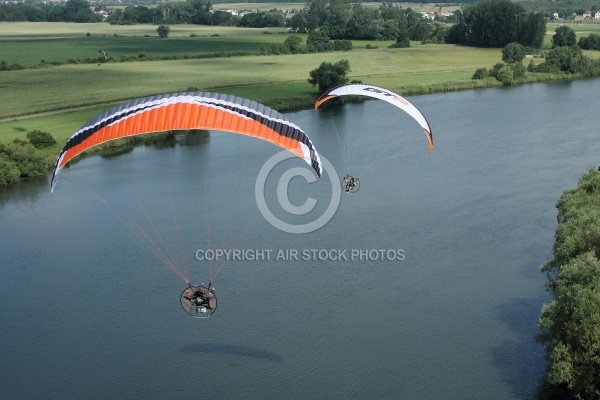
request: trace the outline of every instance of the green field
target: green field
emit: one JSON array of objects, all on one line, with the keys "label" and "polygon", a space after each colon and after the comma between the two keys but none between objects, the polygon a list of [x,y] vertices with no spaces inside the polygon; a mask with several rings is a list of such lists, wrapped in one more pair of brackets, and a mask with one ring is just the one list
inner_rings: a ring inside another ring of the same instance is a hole
[{"label": "green field", "polygon": [[31,66],[39,64],[41,60],[63,63],[70,59],[75,60],[96,59],[100,56],[99,49],[105,49],[113,61],[119,60],[122,56],[137,56],[141,53],[154,57],[177,56],[182,57],[186,55],[194,57],[218,53],[237,53],[248,52],[257,53],[262,45],[270,43],[282,43],[287,36],[285,28],[267,28],[263,29],[222,27],[210,27],[194,25],[173,25],[168,39],[159,39],[156,31],[157,27],[152,25],[134,25],[114,26],[106,23],[90,24],[24,23],[0,23],[0,45],[2,49],[0,60],[6,60],[9,64],[19,63],[25,66]]},{"label": "green field", "polygon": [[555,33],[557,27],[563,25],[567,26],[575,31],[578,42],[581,37],[585,37],[592,33],[600,34],[600,23],[593,21],[586,21],[586,23],[563,22],[559,23],[547,23],[547,32],[544,41],[544,48],[551,48],[552,44],[552,37]]},{"label": "green field", "polygon": [[[492,65],[500,60],[500,49],[480,49],[443,45],[418,45],[405,49],[386,49],[388,43],[377,43],[381,48],[369,50],[363,48],[350,51],[296,55],[256,56],[119,63],[66,65],[55,67],[0,72],[0,89],[5,93],[10,93],[11,102],[0,109],[0,118],[94,104],[98,104],[152,94],[184,90],[191,86],[208,90],[233,92],[235,88],[253,91],[252,98],[261,101],[266,100],[261,86],[303,83],[307,92],[315,91],[307,82],[310,70],[317,68],[322,62],[336,62],[342,59],[349,59],[352,70],[350,78],[373,82],[387,82],[391,89],[400,89],[407,84],[418,82],[429,83],[418,76],[462,71],[471,73],[477,68]],[[286,97],[286,90],[280,90],[280,97]]]},{"label": "green field", "polygon": [[[336,62],[342,59],[349,60],[351,68],[348,78],[382,86],[406,95],[420,93],[481,87],[499,83],[470,80],[476,68],[491,66],[501,61],[501,49],[482,49],[449,45],[412,43],[409,49],[387,49],[392,42],[355,42],[352,51],[308,54],[184,59],[158,61],[69,64],[0,72],[0,92],[4,95],[0,112],[0,142],[7,142],[34,129],[51,132],[61,143],[92,116],[119,102],[138,97],[186,90],[190,87],[247,97],[282,111],[310,107],[317,95],[317,90],[308,83],[309,73],[323,62]],[[67,24],[8,23],[0,25],[1,59],[8,55],[18,58],[31,57],[31,48],[37,48],[39,59],[55,53],[61,62],[87,52],[93,53],[89,57],[97,57],[99,44],[112,54],[137,54],[136,51],[159,55],[196,55],[202,52],[230,52],[240,48],[257,48],[266,43],[281,43],[288,35],[279,33],[264,34],[262,30],[189,26],[174,26],[171,37],[165,40],[143,36],[156,27],[150,25],[112,26],[105,24]],[[196,33],[199,37],[189,38],[190,32]],[[50,112],[58,115],[36,115]],[[367,49],[367,45],[378,46],[374,49]],[[88,37],[86,32],[97,29]],[[20,115],[28,118],[14,119]]]}]

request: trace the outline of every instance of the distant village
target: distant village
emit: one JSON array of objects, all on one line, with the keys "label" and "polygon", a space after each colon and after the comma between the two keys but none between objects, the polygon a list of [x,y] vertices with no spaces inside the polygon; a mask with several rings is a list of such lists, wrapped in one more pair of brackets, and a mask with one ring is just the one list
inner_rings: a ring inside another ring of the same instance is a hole
[{"label": "distant village", "polygon": [[[576,15],[574,19],[574,21],[580,21],[592,19],[596,20],[600,20],[600,11],[595,12],[595,14],[592,14],[592,11],[587,11],[582,15]],[[558,19],[558,13],[554,13],[555,19]]]}]

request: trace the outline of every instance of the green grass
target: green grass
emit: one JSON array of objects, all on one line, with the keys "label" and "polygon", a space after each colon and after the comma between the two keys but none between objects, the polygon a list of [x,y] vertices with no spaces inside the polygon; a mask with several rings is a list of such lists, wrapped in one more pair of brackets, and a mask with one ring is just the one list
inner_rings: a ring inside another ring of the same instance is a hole
[{"label": "green grass", "polygon": [[[263,29],[220,27],[211,27],[192,25],[172,25],[169,38],[163,39],[158,38],[155,25],[112,26],[106,23],[94,24],[30,23],[0,23],[0,45],[2,49],[0,60],[6,60],[9,64],[18,63],[27,66],[37,65],[41,60],[63,63],[70,59],[77,60],[96,59],[100,56],[99,49],[105,49],[113,61],[118,61],[121,56],[138,56],[141,52],[153,57],[176,56],[182,57],[186,55],[194,57],[218,53],[240,53],[245,52],[258,53],[262,45],[272,43],[282,43],[288,35],[280,32],[286,32],[286,28],[269,28]],[[189,37],[193,33],[197,37]]]},{"label": "green grass", "polygon": [[[119,102],[154,94],[183,91],[192,86],[203,90],[228,93],[255,100],[281,111],[310,107],[316,98],[317,90],[308,83],[309,72],[324,62],[336,62],[342,59],[349,60],[351,68],[348,78],[382,86],[406,95],[500,85],[494,81],[474,81],[470,79],[476,69],[482,67],[488,68],[501,61],[501,49],[485,49],[435,44],[422,45],[413,41],[412,47],[403,49],[388,49],[389,42],[355,41],[353,51],[295,55],[234,57],[134,62],[112,62],[100,64],[71,64],[52,67],[0,72],[0,91],[4,99],[0,111],[0,142],[6,143],[35,129],[51,132],[60,144],[89,119]],[[213,28],[223,32],[230,32],[229,36],[173,37],[165,40],[135,36],[149,27],[137,26],[114,27],[104,24],[56,24],[18,23],[12,24],[0,23],[1,58],[6,54],[4,45],[11,44],[13,55],[29,46],[48,46],[49,51],[59,53],[63,57],[69,52],[85,51],[86,39],[91,42],[89,50],[95,56],[102,39],[116,47],[121,44],[124,53],[146,46],[163,55],[188,54],[193,51],[211,51],[219,47],[228,49],[256,46],[266,43],[282,42],[287,35],[277,33],[264,35],[261,30],[238,30],[231,28]],[[192,28],[208,33],[217,31],[210,27],[175,26],[183,32]],[[119,37],[101,36],[102,29],[119,32]],[[83,32],[96,27],[98,36],[85,37]],[[51,27],[53,39],[43,39]],[[52,111],[62,113],[55,115],[34,115]],[[9,120],[17,116],[36,116],[25,119]],[[204,49],[195,49],[195,44],[203,43]],[[378,49],[365,49],[368,43]],[[600,52],[594,52],[591,56],[599,58]],[[131,36],[121,37],[127,31]]]},{"label": "green grass", "polygon": [[[0,72],[0,90],[9,96],[10,101],[0,109],[0,118],[58,110],[81,106],[102,104],[154,94],[181,91],[193,86],[206,90],[237,94],[242,87],[249,98],[264,102],[268,97],[285,98],[296,94],[285,89],[285,84],[298,83],[303,92],[317,92],[307,82],[311,70],[316,68],[324,61],[333,63],[348,58],[352,70],[349,77],[367,82],[384,79],[397,82],[392,86],[398,88],[402,82],[438,82],[456,73],[471,74],[479,67],[488,67],[500,61],[500,49],[478,49],[445,45],[415,45],[406,49],[393,49],[381,48],[373,50],[359,49],[351,51],[297,55],[259,56],[123,63],[68,65],[43,69],[34,69]],[[274,89],[278,94],[271,94]]]},{"label": "green grass", "polygon": [[584,23],[565,22],[557,23],[548,23],[545,37],[543,47],[548,49],[552,47],[552,36],[554,36],[557,27],[561,25],[567,26],[575,31],[578,42],[581,37],[585,37],[592,33],[600,34],[600,22],[587,21]]},{"label": "green grass", "polygon": [[[128,25],[111,25],[107,23],[65,23],[43,22],[0,22],[0,40],[11,39],[9,40],[40,38],[64,38],[80,36],[84,36],[88,33],[94,36],[135,36],[142,37],[148,35],[157,37],[157,25],[144,24]],[[200,36],[223,35],[256,35],[264,32],[275,33],[287,30],[283,28],[245,28],[195,25],[171,25],[169,37],[189,37],[190,34],[194,33]]]}]

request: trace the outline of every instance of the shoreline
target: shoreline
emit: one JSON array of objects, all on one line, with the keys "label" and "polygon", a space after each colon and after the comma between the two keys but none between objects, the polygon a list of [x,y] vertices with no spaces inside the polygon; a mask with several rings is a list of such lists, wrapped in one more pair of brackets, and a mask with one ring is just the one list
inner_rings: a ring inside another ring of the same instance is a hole
[{"label": "shoreline", "polygon": [[[559,81],[568,81],[588,79],[588,77],[576,75],[533,74],[529,72],[529,76],[510,85],[505,85],[493,78],[456,82],[441,83],[426,85],[415,85],[406,87],[400,94],[405,97],[432,94],[437,94],[468,90],[483,89],[497,87],[504,87],[508,88],[533,83],[547,83]],[[94,156],[107,151],[119,152],[123,149],[127,150],[132,149],[140,145],[155,143],[157,138],[168,138],[171,132],[156,132],[149,136],[139,135],[115,140],[88,150],[75,159]],[[96,108],[106,105],[108,107],[116,102],[105,102],[78,107],[52,110],[33,114],[29,114],[0,119],[0,124],[13,121],[37,118]],[[276,103],[279,99],[274,98],[263,103],[269,107],[273,108],[282,113],[296,112],[311,109],[314,104],[314,100],[302,99],[290,100],[284,105],[278,108],[274,107],[272,103]],[[14,186],[22,182],[31,181],[31,177],[22,177],[16,183],[0,186],[0,190]],[[48,157],[58,158],[60,150],[56,153],[47,152]],[[52,166],[48,172],[52,172]],[[364,99],[368,101],[373,99]]]}]

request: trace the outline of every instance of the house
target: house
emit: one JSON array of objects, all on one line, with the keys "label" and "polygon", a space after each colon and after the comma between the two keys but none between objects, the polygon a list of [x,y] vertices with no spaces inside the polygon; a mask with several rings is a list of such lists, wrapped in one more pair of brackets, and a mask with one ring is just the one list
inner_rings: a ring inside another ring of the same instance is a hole
[{"label": "house", "polygon": [[600,11],[597,11],[594,16],[593,18],[596,20],[600,20]]}]

